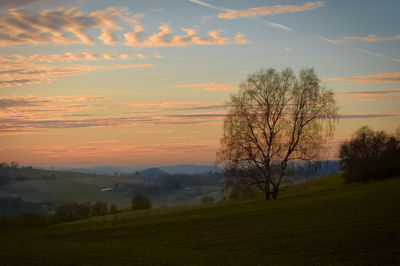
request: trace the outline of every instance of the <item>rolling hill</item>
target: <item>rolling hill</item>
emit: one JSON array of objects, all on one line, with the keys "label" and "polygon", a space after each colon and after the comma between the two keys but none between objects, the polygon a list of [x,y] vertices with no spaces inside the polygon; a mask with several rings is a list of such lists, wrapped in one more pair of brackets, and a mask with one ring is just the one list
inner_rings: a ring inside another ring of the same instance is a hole
[{"label": "rolling hill", "polygon": [[0,231],[0,242],[7,243],[0,251],[1,264],[28,264],[32,265],[59,264],[104,264],[108,265],[133,264],[211,265],[222,264],[237,265],[332,264],[371,265],[400,264],[400,178],[373,183],[345,185],[340,177],[332,176],[291,187],[282,191],[281,198],[273,201],[237,202],[229,202],[203,206],[161,208],[144,211],[128,212],[74,222],[38,228],[12,229]]}]

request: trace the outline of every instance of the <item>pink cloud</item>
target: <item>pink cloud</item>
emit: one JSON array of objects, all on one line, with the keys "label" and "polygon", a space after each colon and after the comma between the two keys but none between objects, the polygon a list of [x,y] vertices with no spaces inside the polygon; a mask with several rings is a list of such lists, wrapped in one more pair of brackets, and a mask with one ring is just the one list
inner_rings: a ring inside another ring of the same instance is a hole
[{"label": "pink cloud", "polygon": [[362,37],[358,36],[345,36],[335,41],[340,42],[349,42],[349,43],[354,41],[371,42],[379,42],[396,40],[400,40],[400,34],[397,35],[389,37],[381,37],[374,35],[370,35]]},{"label": "pink cloud", "polygon": [[361,91],[339,92],[335,94],[342,98],[354,101],[399,101],[400,99],[400,91],[399,87],[394,89],[383,90],[369,91]]},{"label": "pink cloud", "polygon": [[[128,59],[132,57],[127,54],[119,54],[118,52],[108,53],[94,53],[86,52],[76,53],[66,52],[62,54],[35,54],[28,56],[18,54],[14,54],[8,57],[4,57],[0,56],[0,62],[13,62],[10,60],[17,60],[22,63],[22,61],[29,62],[27,63],[34,62],[43,62],[47,63],[58,62],[63,62],[82,61],[87,60],[91,61],[102,60]],[[136,57],[140,58],[144,58],[147,56],[143,54],[136,54]]]},{"label": "pink cloud", "polygon": [[325,5],[320,0],[315,2],[308,2],[300,6],[294,5],[284,5],[266,6],[254,8],[250,8],[245,10],[236,10],[219,13],[218,16],[219,18],[230,19],[234,19],[242,17],[266,16],[271,15],[289,13],[293,13],[316,9]]},{"label": "pink cloud", "polygon": [[227,38],[220,35],[221,31],[215,30],[208,32],[209,37],[205,38],[198,35],[196,29],[186,28],[182,28],[182,31],[186,33],[185,35],[173,35],[172,30],[168,25],[164,24],[159,27],[160,31],[151,35],[146,39],[142,40],[141,37],[144,31],[144,28],[135,27],[134,32],[126,33],[124,35],[126,41],[124,44],[129,46],[144,47],[165,47],[178,46],[201,45],[215,45],[238,44],[244,44],[248,42],[242,34],[238,34],[232,39]]},{"label": "pink cloud", "polygon": [[[0,71],[3,73],[0,77],[0,87],[3,87],[16,85],[31,84],[48,83],[59,77],[81,75],[90,72],[98,70],[125,69],[129,68],[148,67],[155,66],[152,64],[131,64],[123,65],[119,64],[109,65],[80,65],[76,64],[64,66],[58,65],[40,64],[33,62],[31,62],[29,58],[11,59],[0,56]],[[94,54],[88,53],[82,53],[82,57],[86,60],[96,60],[97,58]],[[51,60],[55,59],[48,59]]]},{"label": "pink cloud", "polygon": [[400,83],[400,72],[388,72],[384,73],[380,73],[368,75],[364,75],[345,77],[337,77],[321,79],[324,81],[327,82],[342,82],[363,83]]}]

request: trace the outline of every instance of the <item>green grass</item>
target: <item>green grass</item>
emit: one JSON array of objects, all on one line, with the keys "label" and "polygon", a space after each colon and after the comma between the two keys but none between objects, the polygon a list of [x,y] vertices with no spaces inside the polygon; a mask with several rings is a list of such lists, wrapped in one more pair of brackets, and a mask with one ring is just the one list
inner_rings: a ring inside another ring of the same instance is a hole
[{"label": "green grass", "polygon": [[205,206],[175,207],[124,213],[69,223],[37,228],[0,230],[0,240],[3,244],[0,253],[0,264],[42,265],[66,264],[99,265],[139,264],[206,265],[226,264],[241,265],[291,264],[296,265],[313,264],[323,264],[376,265],[400,263],[400,178],[365,184],[345,185],[337,175],[328,178],[294,186],[283,190],[280,199],[268,202],[263,201],[236,203],[213,204]]}]

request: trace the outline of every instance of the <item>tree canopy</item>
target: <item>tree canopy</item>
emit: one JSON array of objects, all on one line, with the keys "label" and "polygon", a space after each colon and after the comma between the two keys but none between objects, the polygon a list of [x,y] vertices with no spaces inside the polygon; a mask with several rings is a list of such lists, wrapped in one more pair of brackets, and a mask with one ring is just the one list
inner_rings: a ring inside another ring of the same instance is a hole
[{"label": "tree canopy", "polygon": [[400,175],[400,126],[397,130],[395,134],[391,135],[383,131],[374,131],[365,125],[356,132],[351,140],[344,143],[341,146],[340,152],[341,166],[345,180],[349,182],[360,181],[364,182],[372,180],[377,180]]},{"label": "tree canopy", "polygon": [[223,136],[221,140],[221,147],[217,155],[217,160],[224,167],[228,185],[235,189],[246,189],[253,186],[263,191],[266,199],[276,198],[280,187],[287,173],[287,165],[290,160],[311,160],[317,157],[323,148],[323,144],[327,137],[332,135],[337,117],[337,108],[333,93],[320,85],[320,81],[315,73],[314,69],[302,69],[297,77],[291,69],[287,68],[280,72],[273,69],[262,70],[250,75],[245,81],[240,84],[240,89],[237,95],[232,95],[230,101],[227,105],[228,113],[224,121]]}]

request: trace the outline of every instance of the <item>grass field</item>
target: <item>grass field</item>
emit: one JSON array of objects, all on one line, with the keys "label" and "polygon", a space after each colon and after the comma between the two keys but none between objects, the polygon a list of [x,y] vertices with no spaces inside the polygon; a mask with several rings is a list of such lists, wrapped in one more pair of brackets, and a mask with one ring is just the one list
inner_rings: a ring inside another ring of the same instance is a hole
[{"label": "grass field", "polygon": [[0,251],[0,264],[43,265],[69,264],[98,265],[136,264],[209,265],[223,264],[243,265],[292,264],[296,265],[313,264],[336,264],[365,265],[400,264],[400,178],[365,184],[344,185],[339,176],[333,176],[284,189],[279,200],[233,203],[224,203],[206,206],[174,207],[124,213],[63,224],[37,228],[11,229],[0,231],[0,240],[2,244]]}]

